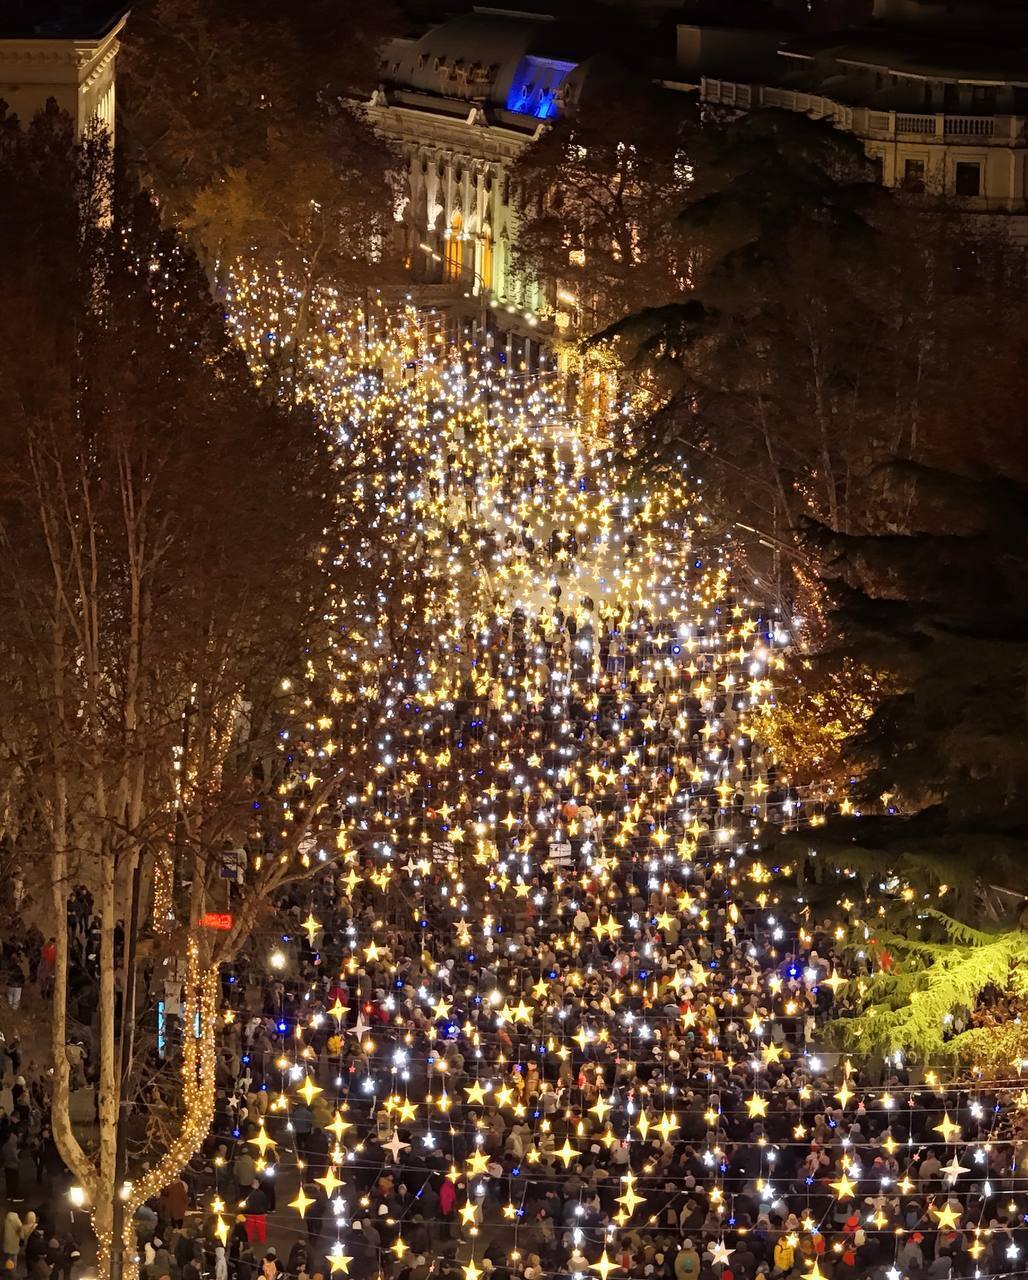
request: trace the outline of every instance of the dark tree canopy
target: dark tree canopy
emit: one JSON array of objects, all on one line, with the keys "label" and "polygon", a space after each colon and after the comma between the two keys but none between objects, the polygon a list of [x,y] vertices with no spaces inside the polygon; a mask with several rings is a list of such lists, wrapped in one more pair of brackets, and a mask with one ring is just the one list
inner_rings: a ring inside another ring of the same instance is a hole
[{"label": "dark tree canopy", "polygon": [[626,310],[664,296],[687,267],[683,246],[673,221],[689,182],[689,140],[694,128],[692,109],[685,97],[640,83],[618,83],[616,93],[601,79],[573,113],[557,121],[525,151],[510,175],[519,219],[515,264],[526,277],[547,281],[575,296],[585,323],[594,327],[623,315]]},{"label": "dark tree canopy", "polygon": [[[908,203],[875,184],[855,138],[788,112],[764,111],[705,126],[692,150],[695,178],[677,223],[691,251],[688,287],[608,328],[600,338],[616,338],[633,367],[649,379],[663,405],[651,424],[650,465],[697,469],[726,514],[778,541],[791,542],[802,517],[812,516],[838,532],[904,527],[905,507],[890,491],[898,476],[884,464],[899,458],[930,465],[967,445],[966,415],[970,413],[986,437],[996,434],[997,414],[985,406],[1009,400],[1016,386],[1016,360],[1007,343],[1022,305],[1010,243],[942,208]],[[986,378],[982,361],[966,362],[965,353],[984,343],[994,361]],[[956,366],[966,370],[967,378],[955,389],[951,374]]]},{"label": "dark tree canopy", "polygon": [[390,4],[243,4],[228,0],[145,0],[133,8],[122,57],[123,143],[164,210],[213,264],[239,255],[282,268],[295,280],[331,278],[340,290],[364,288],[379,256],[383,231],[392,214],[391,155],[362,118],[358,103],[367,97],[377,78],[377,45],[391,27]]}]

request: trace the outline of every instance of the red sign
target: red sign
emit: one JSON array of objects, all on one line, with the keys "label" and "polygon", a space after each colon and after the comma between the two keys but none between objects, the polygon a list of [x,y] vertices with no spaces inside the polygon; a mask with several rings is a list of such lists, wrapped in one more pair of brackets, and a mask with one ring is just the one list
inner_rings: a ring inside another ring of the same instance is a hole
[{"label": "red sign", "polygon": [[228,913],[207,912],[201,918],[200,923],[202,927],[216,931],[230,931],[233,925],[233,915]]}]

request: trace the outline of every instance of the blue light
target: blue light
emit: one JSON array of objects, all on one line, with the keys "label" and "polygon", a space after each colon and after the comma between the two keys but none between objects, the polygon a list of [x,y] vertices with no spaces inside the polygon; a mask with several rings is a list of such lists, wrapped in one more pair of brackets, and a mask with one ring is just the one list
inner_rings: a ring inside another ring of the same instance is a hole
[{"label": "blue light", "polygon": [[557,115],[556,94],[570,71],[574,69],[574,64],[529,56],[523,60],[514,77],[505,104],[508,111],[542,120],[551,119]]}]

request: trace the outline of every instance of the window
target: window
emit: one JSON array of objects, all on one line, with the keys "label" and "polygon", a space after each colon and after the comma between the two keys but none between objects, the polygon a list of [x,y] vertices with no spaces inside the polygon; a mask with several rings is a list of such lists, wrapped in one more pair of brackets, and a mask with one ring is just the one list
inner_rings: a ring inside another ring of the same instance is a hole
[{"label": "window", "polygon": [[981,192],[981,167],[979,163],[971,162],[957,162],[955,168],[955,194],[962,197],[978,197]]},{"label": "window", "polygon": [[480,239],[481,247],[481,255],[480,286],[483,291],[489,291],[492,287],[493,259],[493,250],[491,229],[487,223],[482,231]]},{"label": "window", "polygon": [[447,280],[459,280],[463,272],[463,251],[462,228],[463,224],[460,212],[455,210],[452,216],[450,227],[450,233],[445,243],[444,262],[444,275]]},{"label": "window", "polygon": [[925,189],[925,161],[921,159],[906,158],[904,166],[903,180],[902,184],[905,190],[915,193],[923,193]]}]

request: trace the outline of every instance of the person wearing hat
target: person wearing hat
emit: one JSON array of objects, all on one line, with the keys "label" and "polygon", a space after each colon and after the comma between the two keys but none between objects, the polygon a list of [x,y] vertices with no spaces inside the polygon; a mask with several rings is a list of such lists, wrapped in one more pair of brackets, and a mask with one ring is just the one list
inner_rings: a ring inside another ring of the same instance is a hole
[{"label": "person wearing hat", "polygon": [[2,1238],[3,1268],[8,1272],[13,1272],[16,1266],[21,1245],[22,1220],[14,1209],[9,1209],[3,1221]]},{"label": "person wearing hat", "polygon": [[924,1255],[921,1247],[924,1238],[921,1232],[915,1231],[903,1242],[897,1252],[896,1259],[896,1265],[901,1271],[906,1272],[922,1271],[924,1267]]},{"label": "person wearing hat", "polygon": [[257,1273],[258,1259],[248,1239],[236,1259],[234,1271],[236,1280],[253,1280]]},{"label": "person wearing hat", "polygon": [[691,1238],[686,1238],[683,1242],[682,1247],[675,1258],[674,1267],[675,1280],[698,1280],[700,1272],[701,1261]]},{"label": "person wearing hat", "polygon": [[847,1242],[844,1247],[839,1260],[835,1265],[833,1273],[833,1280],[855,1280],[858,1275],[857,1256],[855,1247],[851,1242]]}]

